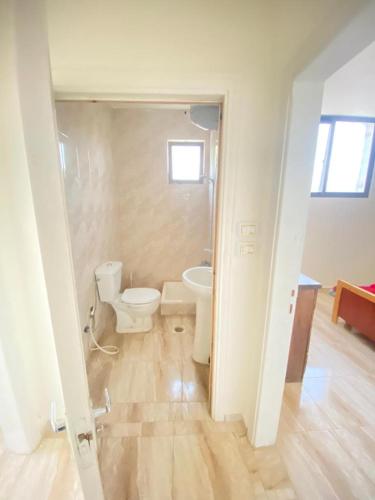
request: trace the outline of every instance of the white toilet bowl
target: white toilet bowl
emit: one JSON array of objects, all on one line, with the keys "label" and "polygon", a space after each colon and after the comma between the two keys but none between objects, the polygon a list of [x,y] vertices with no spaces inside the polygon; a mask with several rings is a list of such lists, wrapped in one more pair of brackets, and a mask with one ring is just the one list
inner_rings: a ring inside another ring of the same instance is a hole
[{"label": "white toilet bowl", "polygon": [[158,310],[161,295],[159,290],[151,288],[132,288],[125,289],[123,293],[118,296],[117,300],[111,303],[116,313],[116,331],[119,333],[142,332],[146,332],[151,330],[153,326],[152,315]]},{"label": "white toilet bowl", "polygon": [[120,293],[121,287],[121,281],[122,263],[117,261],[110,261],[101,265],[95,270],[95,274],[99,297],[102,302],[111,304],[115,311],[117,320],[116,331],[119,333],[144,332],[151,331],[153,324],[152,319],[152,315],[157,309],[160,303],[161,294],[158,289],[148,288],[135,288],[125,289],[123,293]]}]

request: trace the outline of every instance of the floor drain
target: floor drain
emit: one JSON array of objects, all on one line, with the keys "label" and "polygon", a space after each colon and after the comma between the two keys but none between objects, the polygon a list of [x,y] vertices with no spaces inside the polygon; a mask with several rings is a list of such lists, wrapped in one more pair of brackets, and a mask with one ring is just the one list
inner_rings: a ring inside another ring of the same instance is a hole
[{"label": "floor drain", "polygon": [[184,327],[180,326],[176,326],[175,328],[174,326],[174,332],[179,333],[183,333],[184,331]]}]

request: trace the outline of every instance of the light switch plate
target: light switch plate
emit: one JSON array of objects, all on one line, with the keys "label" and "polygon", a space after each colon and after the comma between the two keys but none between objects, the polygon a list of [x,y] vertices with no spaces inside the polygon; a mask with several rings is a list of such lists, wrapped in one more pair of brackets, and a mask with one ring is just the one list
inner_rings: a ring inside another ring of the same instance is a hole
[{"label": "light switch plate", "polygon": [[241,256],[247,256],[251,255],[255,253],[255,243],[240,243],[239,250],[240,257]]},{"label": "light switch plate", "polygon": [[242,240],[246,240],[255,239],[256,233],[256,224],[248,222],[240,222],[239,225],[239,238]]}]

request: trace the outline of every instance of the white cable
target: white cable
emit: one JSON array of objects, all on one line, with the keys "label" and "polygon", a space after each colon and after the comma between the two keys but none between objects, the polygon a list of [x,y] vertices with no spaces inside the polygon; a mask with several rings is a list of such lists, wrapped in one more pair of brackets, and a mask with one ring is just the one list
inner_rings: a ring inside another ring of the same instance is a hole
[{"label": "white cable", "polygon": [[89,317],[89,324],[87,328],[90,334],[92,342],[94,343],[96,347],[90,345],[90,351],[94,351],[99,350],[108,355],[115,355],[119,353],[119,348],[115,346],[111,345],[100,346],[97,342],[94,334],[96,329],[95,324],[95,315],[97,307],[97,288],[95,278],[94,281],[94,307],[90,310]]}]

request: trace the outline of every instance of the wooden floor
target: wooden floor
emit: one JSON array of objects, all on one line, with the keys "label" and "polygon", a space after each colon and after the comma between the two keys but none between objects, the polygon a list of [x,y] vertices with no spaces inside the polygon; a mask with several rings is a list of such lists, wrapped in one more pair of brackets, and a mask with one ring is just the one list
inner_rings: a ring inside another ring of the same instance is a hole
[{"label": "wooden floor", "polygon": [[[89,381],[95,405],[102,404],[102,389],[108,384],[114,401],[112,414],[103,419],[104,429],[99,435],[99,458],[107,500],[143,499],[152,500],[184,499],[188,500],[313,499],[375,499],[375,346],[347,329],[342,322],[337,325],[330,323],[332,297],[320,292],[315,317],[307,368],[303,384],[286,384],[278,441],[276,446],[254,450],[248,443],[242,422],[215,423],[210,419],[207,408],[207,369],[190,361],[194,326],[191,318],[172,317],[163,322],[159,316],[152,334],[128,336],[108,335],[107,341],[117,342],[122,351],[117,359],[95,353],[89,363]],[[0,448],[0,500],[82,500],[76,474],[64,437],[45,439],[35,453],[29,456],[14,455]],[[182,334],[173,332],[176,325],[186,329]]]}]

